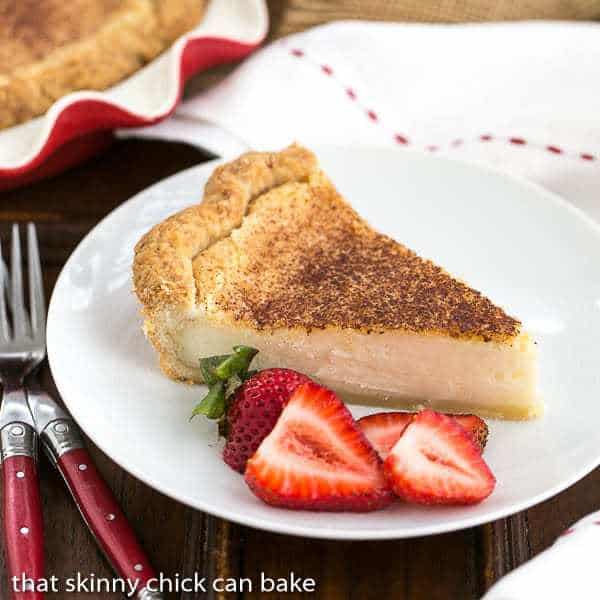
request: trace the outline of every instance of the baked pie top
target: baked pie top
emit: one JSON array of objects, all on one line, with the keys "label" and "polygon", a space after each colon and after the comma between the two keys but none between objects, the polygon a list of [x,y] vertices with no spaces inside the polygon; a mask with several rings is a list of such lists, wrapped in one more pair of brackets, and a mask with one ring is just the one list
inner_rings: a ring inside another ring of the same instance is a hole
[{"label": "baked pie top", "polygon": [[0,1],[0,75],[8,76],[18,68],[43,59],[56,49],[79,41],[93,34],[116,13],[127,9],[127,3],[119,0],[71,0],[67,3],[62,0],[20,0],[16,2]]},{"label": "baked pie top", "polygon": [[178,37],[198,24],[204,9],[205,0],[0,0],[0,129],[24,121],[45,112],[54,101],[72,91],[84,89],[105,89],[133,73],[164,50]]},{"label": "baked pie top", "polygon": [[249,153],[217,169],[206,184],[203,201],[170,217],[147,233],[135,247],[134,286],[148,321],[169,315],[191,316],[200,310],[206,318],[261,330],[284,328],[321,329],[330,327],[359,329],[368,332],[403,330],[421,334],[435,333],[455,337],[502,341],[518,336],[521,324],[479,293],[399,243],[373,230],[348,204],[320,170],[315,156],[304,147],[293,145],[278,153]]}]

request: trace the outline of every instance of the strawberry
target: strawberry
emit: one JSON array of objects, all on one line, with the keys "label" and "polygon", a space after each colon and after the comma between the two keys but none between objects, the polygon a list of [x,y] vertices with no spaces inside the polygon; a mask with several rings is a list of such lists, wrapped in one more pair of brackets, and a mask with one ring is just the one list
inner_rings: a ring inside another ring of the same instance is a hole
[{"label": "strawberry", "polygon": [[472,504],[482,501],[494,490],[495,478],[481,456],[477,447],[471,436],[452,417],[429,410],[424,410],[414,417],[389,453],[384,463],[385,476],[396,494],[407,501],[422,504]]},{"label": "strawberry", "polygon": [[488,427],[485,421],[476,415],[472,414],[463,414],[459,415],[451,415],[470,435],[478,448],[480,453],[483,453],[486,446],[489,433]]},{"label": "strawberry", "polygon": [[401,436],[405,429],[414,417],[415,413],[401,412],[382,412],[363,417],[358,420],[357,424],[373,447],[378,453],[382,459],[385,459],[391,449]]},{"label": "strawberry", "polygon": [[330,511],[372,511],[386,506],[394,499],[383,475],[380,459],[357,426],[345,405],[333,392],[312,382],[307,382],[296,388],[284,408],[273,430],[263,441],[256,452],[247,463],[245,479],[253,493],[268,504],[285,508]]},{"label": "strawberry", "polygon": [[[356,422],[371,444],[383,459],[387,458],[388,453],[417,413],[403,412],[382,412],[363,417]],[[488,435],[488,428],[485,422],[479,416],[469,414],[467,415],[447,415],[453,418],[471,435],[481,452],[485,447]]]},{"label": "strawberry", "polygon": [[227,440],[223,453],[223,459],[233,469],[243,474],[248,459],[253,455],[263,440],[273,429],[285,404],[294,390],[302,383],[309,381],[308,377],[291,369],[273,368],[257,372],[245,381],[236,391],[227,414]]},{"label": "strawberry", "polygon": [[226,439],[223,455],[224,461],[236,471],[244,472],[248,458],[252,456],[262,441],[272,430],[280,414],[284,404],[297,386],[309,380],[307,376],[289,369],[275,368],[259,371],[249,371],[250,364],[258,351],[246,346],[234,346],[232,354],[207,357],[200,360],[200,368],[205,384],[209,386],[209,391],[194,409],[192,417],[200,413],[209,418],[219,421],[219,431]]}]

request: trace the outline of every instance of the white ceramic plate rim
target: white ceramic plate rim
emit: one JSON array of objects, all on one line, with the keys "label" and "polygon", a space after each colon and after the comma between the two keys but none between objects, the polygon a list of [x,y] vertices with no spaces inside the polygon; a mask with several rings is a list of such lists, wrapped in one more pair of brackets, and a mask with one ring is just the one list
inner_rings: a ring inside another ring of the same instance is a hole
[{"label": "white ceramic plate rim", "polygon": [[[294,524],[292,519],[283,526],[281,521],[258,518],[224,508],[217,503],[204,502],[190,495],[179,493],[155,479],[148,473],[111,454],[110,448],[95,436],[93,429],[82,427],[94,444],[121,467],[143,482],[169,497],[201,511],[244,525],[272,532],[326,539],[355,540],[375,540],[409,538],[449,532],[480,525],[503,518],[534,506],[552,497],[571,486],[584,477],[600,464],[600,446],[596,449],[596,453],[577,469],[566,476],[557,484],[523,501],[510,503],[500,509],[488,512],[483,516],[466,517],[431,526],[422,526],[408,533],[404,528],[391,528],[387,530],[362,528],[353,530],[344,530],[322,526],[317,529]],[[593,229],[600,243],[600,225],[579,209],[562,198],[539,185],[523,178],[511,176],[497,169],[477,163],[441,157],[426,156],[427,160],[466,164],[471,168],[490,173],[514,182],[575,215]],[[126,203],[134,202],[141,195],[183,173],[199,169],[210,169],[226,161],[218,159],[188,169],[156,183],[141,192],[110,213],[91,230],[68,259],[56,282],[57,290],[63,283],[63,275],[76,260],[79,249],[93,238],[97,229],[107,220],[125,208]],[[59,371],[54,361],[55,350],[53,329],[60,326],[53,318],[54,294],[50,303],[48,325],[48,358],[53,375]],[[78,403],[71,401],[69,386],[58,376],[55,384],[75,420],[79,422]],[[425,159],[425,155],[408,150],[390,150],[419,156]],[[336,150],[332,146],[327,150]]]}]

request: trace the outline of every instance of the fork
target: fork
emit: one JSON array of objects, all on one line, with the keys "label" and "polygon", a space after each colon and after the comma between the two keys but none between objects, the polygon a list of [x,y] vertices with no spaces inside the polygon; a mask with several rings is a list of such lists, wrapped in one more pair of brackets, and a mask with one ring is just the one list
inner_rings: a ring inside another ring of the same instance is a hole
[{"label": "fork", "polygon": [[[24,311],[20,244],[18,227],[13,226],[11,266],[11,299],[13,323],[12,332],[8,319],[5,297],[6,269],[1,269],[2,285],[0,289],[0,378],[3,388],[2,403],[0,409],[0,453],[2,461],[4,495],[3,512],[9,574],[14,592],[17,586],[12,577],[20,578],[24,574],[33,581],[38,581],[44,575],[43,532],[41,506],[36,462],[37,454],[37,435],[33,418],[29,409],[26,392],[23,385],[24,379],[44,359],[45,347],[43,325],[39,318],[40,312],[44,308],[39,306],[40,292],[30,294],[32,321],[29,328]],[[31,598],[42,597],[29,589],[14,597]]]},{"label": "fork", "polygon": [[[43,531],[40,495],[36,461],[38,437],[51,461],[60,472],[86,524],[111,565],[119,576],[135,585],[137,600],[162,600],[162,594],[151,589],[150,582],[156,582],[156,576],[132,529],[109,488],[97,470],[86,448],[76,423],[37,383],[35,372],[46,356],[45,329],[45,306],[40,259],[35,226],[29,222],[27,230],[30,320],[24,302],[19,225],[13,224],[10,278],[8,285],[0,247],[0,376],[3,386],[3,396],[0,411],[0,451],[2,462],[4,493],[4,527],[8,561],[9,579],[13,584],[13,597],[22,600],[41,600],[44,594],[36,589],[36,583],[44,577]],[[9,322],[4,291],[9,287],[12,328]]]}]

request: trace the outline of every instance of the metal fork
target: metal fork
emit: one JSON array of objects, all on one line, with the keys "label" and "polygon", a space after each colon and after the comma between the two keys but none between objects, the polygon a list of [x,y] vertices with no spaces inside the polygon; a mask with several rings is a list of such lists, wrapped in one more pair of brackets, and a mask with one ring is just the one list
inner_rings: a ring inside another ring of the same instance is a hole
[{"label": "metal fork", "polygon": [[[19,227],[12,225],[11,282],[12,332],[9,324],[4,290],[8,288],[5,280],[6,269],[0,269],[1,284],[0,303],[0,377],[3,387],[3,397],[0,412],[0,427],[3,433],[3,439],[11,432],[6,430],[6,426],[13,422],[22,424],[31,429],[34,425],[28,406],[26,393],[23,387],[24,378],[41,363],[45,355],[45,322],[43,292],[35,285],[30,284],[41,276],[39,257],[36,253],[29,252],[30,304],[32,319],[30,324],[24,307]],[[28,229],[30,246],[35,243],[35,230]]]},{"label": "metal fork", "polygon": [[[36,462],[37,440],[39,436],[46,452],[63,477],[86,524],[107,558],[124,583],[134,586],[137,600],[162,600],[162,595],[156,591],[156,576],[132,529],[109,488],[97,470],[86,448],[77,425],[67,413],[36,383],[35,371],[45,357],[45,307],[41,267],[35,225],[27,225],[30,320],[24,302],[19,231],[18,225],[13,225],[10,284],[6,281],[6,269],[0,257],[0,375],[4,388],[2,405],[0,409],[0,448],[2,460],[4,491],[4,524],[8,558],[9,577],[14,597],[20,600],[40,600],[44,594],[35,588],[43,577],[43,530]],[[12,332],[9,322],[4,292],[9,286]]]},{"label": "metal fork", "polygon": [[[11,276],[10,289],[12,311],[12,329],[9,323],[6,302],[6,268],[1,269],[2,286],[0,290],[0,377],[3,387],[2,403],[0,409],[0,451],[2,460],[4,493],[3,503],[4,525],[9,575],[14,596],[20,598],[40,598],[33,588],[44,575],[43,534],[41,506],[36,462],[37,458],[37,435],[34,420],[30,410],[24,385],[24,378],[39,365],[45,355],[44,311],[43,298],[41,305],[39,287],[30,285],[32,320],[30,324],[24,306],[19,227],[13,224],[12,233]],[[30,281],[41,273],[38,259],[36,264],[31,264],[37,253],[29,253],[29,269]],[[30,249],[33,242],[31,227],[29,228]]]}]

